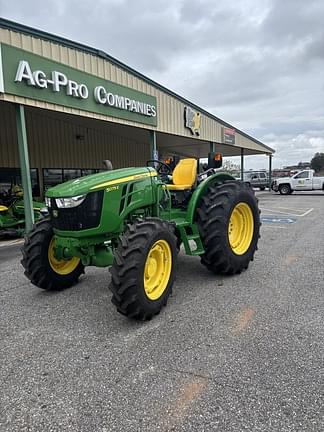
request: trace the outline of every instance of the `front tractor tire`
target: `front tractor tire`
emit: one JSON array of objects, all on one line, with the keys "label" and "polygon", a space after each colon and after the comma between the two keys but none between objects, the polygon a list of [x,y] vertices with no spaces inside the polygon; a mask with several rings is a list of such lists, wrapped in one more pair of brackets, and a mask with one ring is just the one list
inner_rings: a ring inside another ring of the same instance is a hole
[{"label": "front tractor tire", "polygon": [[249,264],[253,259],[256,250],[259,237],[260,223],[260,214],[256,197],[251,187],[242,182],[229,181],[222,184],[209,187],[199,204],[197,210],[197,222],[205,251],[200,260],[208,269],[216,274],[222,274],[229,275],[238,274],[247,269]]},{"label": "front tractor tire", "polygon": [[79,258],[73,257],[68,260],[59,260],[55,257],[54,250],[55,242],[53,229],[51,223],[48,219],[43,219],[34,225],[33,229],[25,238],[25,242],[22,248],[22,252],[23,258],[21,262],[25,270],[25,274],[32,284],[45,290],[62,290],[68,288],[77,283],[80,276],[84,271],[84,267]]},{"label": "front tractor tire", "polygon": [[133,224],[128,226],[121,238],[115,253],[115,259],[110,269],[111,279],[110,289],[113,293],[112,302],[120,313],[128,317],[140,320],[148,320],[159,313],[162,307],[166,305],[168,298],[171,293],[174,280],[177,255],[177,239],[174,233],[174,228],[170,223],[157,218],[150,217],[137,221]]}]

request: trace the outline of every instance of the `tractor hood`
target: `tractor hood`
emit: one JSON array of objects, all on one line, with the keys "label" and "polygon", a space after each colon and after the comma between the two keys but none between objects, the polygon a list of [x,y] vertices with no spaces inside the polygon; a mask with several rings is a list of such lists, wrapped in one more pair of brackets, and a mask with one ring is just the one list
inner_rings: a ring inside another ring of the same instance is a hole
[{"label": "tractor hood", "polygon": [[100,190],[115,185],[147,177],[152,177],[157,175],[155,169],[150,167],[145,167],[137,168],[126,168],[107,171],[71,180],[51,188],[46,193],[46,197],[52,198],[71,197],[86,194],[90,192]]}]

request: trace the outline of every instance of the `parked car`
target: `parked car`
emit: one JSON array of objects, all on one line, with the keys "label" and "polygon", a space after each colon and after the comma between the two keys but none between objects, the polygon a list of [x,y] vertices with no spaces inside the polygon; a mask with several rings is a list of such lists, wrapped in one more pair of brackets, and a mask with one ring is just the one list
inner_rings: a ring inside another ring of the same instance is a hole
[{"label": "parked car", "polygon": [[269,180],[268,173],[264,171],[248,171],[243,173],[243,180],[246,184],[247,183],[253,187],[258,188],[261,190],[265,190],[266,187],[269,187]]},{"label": "parked car", "polygon": [[307,191],[314,190],[324,190],[324,177],[317,176],[313,175],[316,173],[312,170],[304,170],[299,172],[291,177],[287,177],[279,178],[274,180],[271,187],[275,191],[285,195],[290,194],[294,191],[303,190]]}]

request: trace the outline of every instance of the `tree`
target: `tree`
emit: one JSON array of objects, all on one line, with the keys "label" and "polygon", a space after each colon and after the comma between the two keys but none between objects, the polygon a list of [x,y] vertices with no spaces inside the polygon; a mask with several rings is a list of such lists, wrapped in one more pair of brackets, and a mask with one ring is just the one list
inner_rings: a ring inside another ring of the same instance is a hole
[{"label": "tree", "polygon": [[225,159],[224,161],[223,159],[222,170],[230,173],[234,175],[238,175],[240,172],[240,165],[231,161],[232,160]]},{"label": "tree", "polygon": [[324,153],[321,153],[317,152],[314,156],[311,161],[311,166],[315,171],[316,172],[320,172],[318,171],[324,170]]},{"label": "tree", "polygon": [[[221,171],[225,171],[235,177],[239,177],[240,175],[240,165],[228,159],[223,159],[222,166],[220,169]],[[199,172],[201,172],[207,169],[207,164],[208,160],[206,158],[202,158],[199,162],[200,166]]]}]

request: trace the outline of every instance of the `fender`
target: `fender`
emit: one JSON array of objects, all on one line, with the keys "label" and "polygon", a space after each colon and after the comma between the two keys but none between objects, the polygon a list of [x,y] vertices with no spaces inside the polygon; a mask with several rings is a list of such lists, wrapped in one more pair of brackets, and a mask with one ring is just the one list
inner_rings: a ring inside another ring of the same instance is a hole
[{"label": "fender", "polygon": [[224,173],[217,173],[209,177],[200,183],[193,193],[189,203],[186,215],[186,220],[191,224],[195,223],[194,222],[196,212],[196,208],[200,200],[208,187],[215,184],[219,184],[229,180],[236,181],[234,177],[229,174],[222,172]]}]

